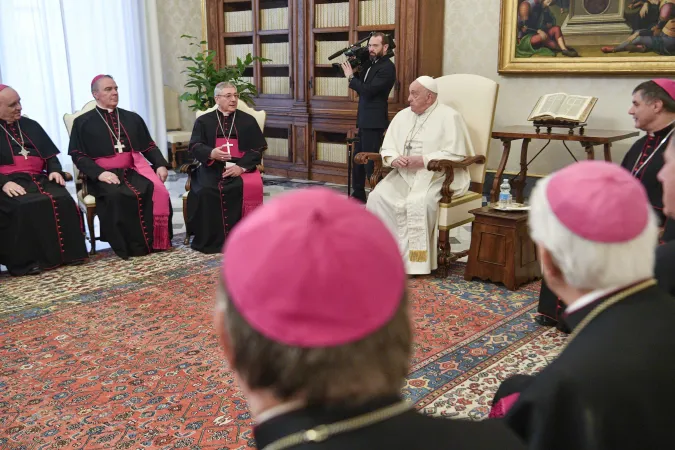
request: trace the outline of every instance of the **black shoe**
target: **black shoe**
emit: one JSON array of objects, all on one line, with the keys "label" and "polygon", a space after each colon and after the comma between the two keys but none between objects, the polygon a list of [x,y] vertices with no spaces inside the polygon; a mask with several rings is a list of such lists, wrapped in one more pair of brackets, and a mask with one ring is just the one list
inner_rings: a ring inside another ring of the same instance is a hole
[{"label": "black shoe", "polygon": [[42,269],[38,266],[40,265],[35,265],[28,269],[27,271],[20,273],[15,272],[8,268],[8,272],[13,276],[18,277],[16,276],[31,275],[37,275],[41,273],[42,273]]},{"label": "black shoe", "polygon": [[540,325],[549,327],[556,326],[560,323],[556,321],[555,320],[543,315],[537,315],[535,318],[535,322],[539,324]]},{"label": "black shoe", "polygon": [[571,333],[571,329],[563,322],[561,321],[557,323],[556,328],[559,331],[565,334],[569,334]]},{"label": "black shoe", "polygon": [[77,261],[72,261],[64,264],[67,266],[78,266],[84,264],[85,260],[75,260]]}]

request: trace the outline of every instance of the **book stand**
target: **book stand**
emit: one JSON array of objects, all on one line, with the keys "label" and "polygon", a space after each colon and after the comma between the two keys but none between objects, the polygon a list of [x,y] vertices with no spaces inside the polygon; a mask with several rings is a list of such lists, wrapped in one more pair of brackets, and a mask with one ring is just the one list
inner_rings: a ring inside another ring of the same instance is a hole
[{"label": "book stand", "polygon": [[563,120],[534,120],[533,125],[537,134],[540,134],[540,127],[546,127],[547,131],[547,134],[551,134],[553,128],[568,128],[568,135],[573,135],[576,128],[579,128],[579,135],[584,135],[584,129],[588,124],[585,122],[578,122]]}]

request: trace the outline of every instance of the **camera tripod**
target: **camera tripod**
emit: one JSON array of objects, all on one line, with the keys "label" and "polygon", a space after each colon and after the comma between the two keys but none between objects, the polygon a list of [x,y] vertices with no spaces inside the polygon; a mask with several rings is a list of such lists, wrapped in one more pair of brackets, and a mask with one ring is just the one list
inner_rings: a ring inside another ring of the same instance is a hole
[{"label": "camera tripod", "polygon": [[359,142],[359,136],[354,136],[356,137],[346,139],[347,145],[347,167],[348,171],[347,196],[351,198],[351,187],[352,167],[353,163],[354,147],[357,142]]}]

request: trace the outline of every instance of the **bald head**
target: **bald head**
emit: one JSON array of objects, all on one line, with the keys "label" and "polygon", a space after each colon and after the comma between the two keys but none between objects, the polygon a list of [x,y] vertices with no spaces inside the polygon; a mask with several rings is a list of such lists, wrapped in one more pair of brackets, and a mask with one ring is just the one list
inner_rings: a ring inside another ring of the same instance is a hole
[{"label": "bald head", "polygon": [[10,123],[14,122],[20,118],[22,109],[20,101],[21,100],[17,92],[11,87],[8,86],[0,90],[0,119]]},{"label": "bald head", "polygon": [[437,94],[422,84],[419,79],[412,82],[409,88],[409,95],[408,100],[412,111],[417,114],[422,114],[432,105],[433,105],[437,98]]}]

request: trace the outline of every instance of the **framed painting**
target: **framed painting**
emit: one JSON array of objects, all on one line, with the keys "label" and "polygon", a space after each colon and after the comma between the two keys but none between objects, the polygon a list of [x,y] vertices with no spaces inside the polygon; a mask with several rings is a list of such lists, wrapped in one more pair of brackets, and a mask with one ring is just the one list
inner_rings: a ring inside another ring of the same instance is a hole
[{"label": "framed painting", "polygon": [[502,74],[516,73],[547,74],[615,74],[636,75],[659,74],[664,75],[675,74],[675,0],[501,0],[500,32],[498,72]]}]

